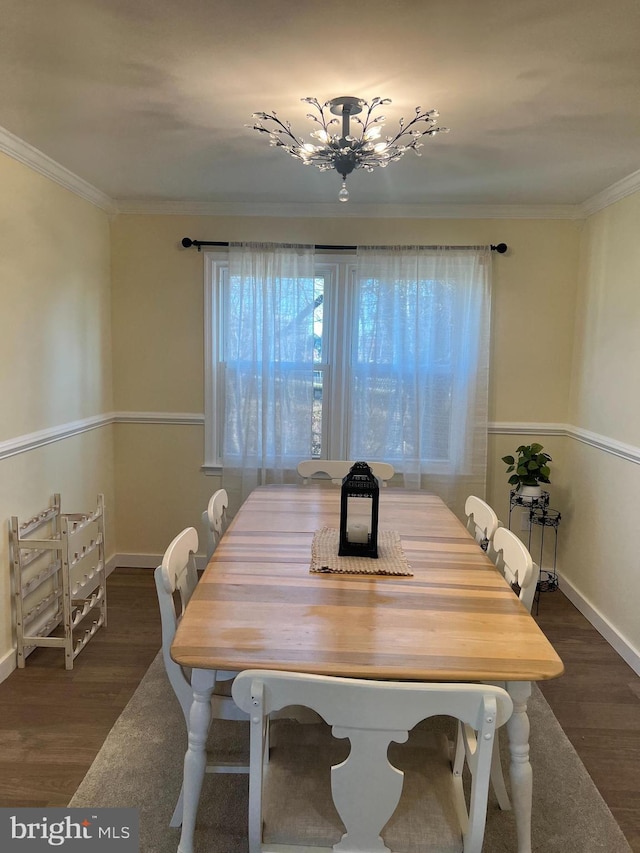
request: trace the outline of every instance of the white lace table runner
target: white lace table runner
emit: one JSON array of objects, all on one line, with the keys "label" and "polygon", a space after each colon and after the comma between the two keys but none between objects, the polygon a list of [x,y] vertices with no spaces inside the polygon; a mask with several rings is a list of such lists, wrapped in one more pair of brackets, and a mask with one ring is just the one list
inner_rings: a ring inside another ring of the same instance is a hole
[{"label": "white lace table runner", "polygon": [[325,527],[315,532],[312,545],[312,557],[310,571],[316,573],[340,573],[378,575],[391,575],[414,576],[402,548],[399,534],[395,531],[378,531],[378,558],[343,556],[338,556],[339,540],[339,530]]}]

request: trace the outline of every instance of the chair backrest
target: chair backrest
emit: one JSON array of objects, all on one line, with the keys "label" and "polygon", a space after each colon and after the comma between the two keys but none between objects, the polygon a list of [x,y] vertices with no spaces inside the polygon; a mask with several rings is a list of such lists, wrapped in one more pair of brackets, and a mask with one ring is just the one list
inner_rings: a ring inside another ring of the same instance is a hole
[{"label": "chair backrest", "polygon": [[225,489],[219,489],[214,492],[209,501],[207,509],[203,515],[203,520],[207,533],[207,559],[210,559],[227,525],[227,511],[229,503],[228,495]]},{"label": "chair backrest", "polygon": [[161,565],[156,568],[154,574],[161,618],[163,659],[168,677],[179,701],[188,725],[188,717],[193,695],[190,684],[182,668],[171,658],[170,649],[178,623],[195,588],[198,580],[195,562],[195,555],[198,549],[198,533],[192,526],[184,530],[173,539],[165,552]]},{"label": "chair backrest", "polygon": [[[500,568],[501,554],[496,551],[494,542],[495,538],[495,531],[494,536],[489,539],[487,550],[487,554],[490,558],[496,567]],[[498,524],[496,530],[505,526],[502,521],[498,519]]]},{"label": "chair backrest", "polygon": [[[313,459],[301,461],[298,465],[297,469],[305,484],[311,479],[323,474],[322,479],[330,479],[333,484],[341,484],[343,479],[349,472],[354,463],[353,461],[339,460]],[[386,486],[386,481],[391,479],[395,472],[392,464],[380,462],[367,462],[373,473],[383,486]]]},{"label": "chair backrest", "polygon": [[347,831],[341,842],[350,850],[382,850],[379,834],[397,807],[403,786],[403,774],[388,763],[387,753],[390,742],[405,742],[409,731],[423,719],[436,715],[448,715],[462,720],[479,733],[469,762],[473,775],[468,819],[461,820],[465,849],[481,850],[486,818],[487,796],[495,728],[508,720],[514,708],[507,692],[496,686],[468,684],[382,682],[285,672],[248,670],[238,674],[232,688],[233,698],[239,707],[249,713],[251,719],[249,833],[250,852],[259,851],[262,837],[262,770],[268,714],[288,706],[300,705],[312,708],[331,726],[335,738],[350,738],[351,748],[348,758],[331,769],[331,787],[334,804]]},{"label": "chair backrest", "polygon": [[496,531],[491,541],[491,550],[495,555],[496,566],[502,573],[510,584],[516,583],[520,589],[519,598],[528,610],[531,611],[539,573],[538,566],[534,563],[528,550],[517,536],[507,528],[500,526]]},{"label": "chair backrest", "polygon": [[483,500],[471,494],[466,500],[464,510],[467,517],[467,528],[474,537],[478,543],[482,545],[485,549],[492,538],[499,524],[497,516],[493,509]]}]

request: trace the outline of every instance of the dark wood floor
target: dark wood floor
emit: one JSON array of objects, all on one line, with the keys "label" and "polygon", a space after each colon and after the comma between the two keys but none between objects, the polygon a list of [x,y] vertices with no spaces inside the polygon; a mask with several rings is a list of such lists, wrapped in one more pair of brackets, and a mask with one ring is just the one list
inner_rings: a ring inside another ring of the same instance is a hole
[{"label": "dark wood floor", "polygon": [[[17,670],[0,685],[0,806],[65,806],[79,785],[111,727],[130,698],[160,646],[159,618],[152,572],[147,569],[118,569],[108,578],[108,629],[100,630],[76,659],[73,671],[65,671],[62,650],[40,649],[33,652],[24,670]],[[541,689],[624,832],[634,853],[640,852],[640,680],[559,591],[542,594],[537,620],[565,662],[566,674],[558,680],[540,684]]]},{"label": "dark wood floor", "polygon": [[71,672],[64,669],[64,652],[60,649],[36,648],[28,658],[25,669],[14,671],[0,686],[0,806],[66,806],[82,780],[109,731],[124,708],[160,647],[161,641],[158,607],[152,571],[147,569],[117,569],[107,580],[108,627],[99,630],[75,660]]},{"label": "dark wood floor", "polygon": [[624,833],[634,853],[640,853],[640,679],[560,591],[542,593],[537,620],[565,663],[565,674],[559,679],[539,683],[541,690]]}]

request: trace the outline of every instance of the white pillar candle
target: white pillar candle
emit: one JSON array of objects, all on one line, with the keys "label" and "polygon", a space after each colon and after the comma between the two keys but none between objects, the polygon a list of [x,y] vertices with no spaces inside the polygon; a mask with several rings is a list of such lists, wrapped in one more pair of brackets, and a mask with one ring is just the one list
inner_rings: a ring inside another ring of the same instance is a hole
[{"label": "white pillar candle", "polygon": [[348,525],[347,532],[347,540],[352,543],[361,543],[365,544],[368,543],[369,537],[369,530],[367,525],[362,523],[352,523]]}]

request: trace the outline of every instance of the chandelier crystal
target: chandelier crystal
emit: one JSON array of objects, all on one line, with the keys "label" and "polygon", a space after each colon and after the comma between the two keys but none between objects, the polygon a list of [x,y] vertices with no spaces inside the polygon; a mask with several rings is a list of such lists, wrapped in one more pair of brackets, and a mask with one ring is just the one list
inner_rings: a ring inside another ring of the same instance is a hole
[{"label": "chandelier crystal", "polygon": [[[346,185],[347,176],[357,168],[371,173],[375,167],[386,167],[389,163],[399,160],[410,149],[421,157],[422,137],[448,132],[449,128],[436,126],[439,114],[436,109],[425,111],[416,106],[414,118],[406,122],[400,117],[398,132],[394,135],[382,137],[385,115],[374,115],[380,108],[391,103],[391,99],[375,97],[369,102],[356,97],[344,96],[320,104],[313,96],[300,99],[315,109],[306,116],[317,126],[310,135],[315,142],[305,142],[292,132],[290,123],[279,118],[276,113],[256,112],[251,116],[260,121],[246,126],[268,135],[272,146],[282,148],[305,165],[313,165],[322,171],[336,170],[342,177],[342,186],[337,196],[342,203],[348,201],[349,195]],[[351,121],[359,126],[357,134],[352,130]]]}]

